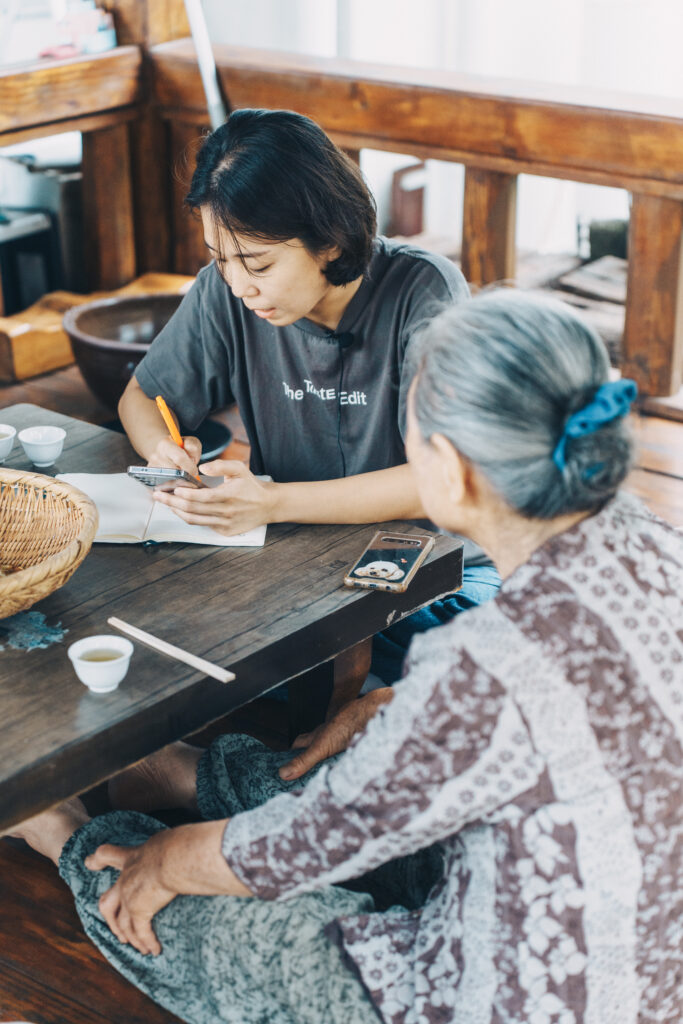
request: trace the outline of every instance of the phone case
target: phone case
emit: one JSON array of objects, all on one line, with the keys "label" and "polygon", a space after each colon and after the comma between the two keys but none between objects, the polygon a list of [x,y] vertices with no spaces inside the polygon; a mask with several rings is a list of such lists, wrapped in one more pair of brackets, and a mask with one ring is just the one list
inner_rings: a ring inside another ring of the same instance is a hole
[{"label": "phone case", "polygon": [[343,581],[345,586],[354,588],[377,589],[399,593],[404,592],[420,566],[434,546],[435,538],[423,535],[393,533],[386,531],[379,531],[374,536],[361,556],[347,572]]}]

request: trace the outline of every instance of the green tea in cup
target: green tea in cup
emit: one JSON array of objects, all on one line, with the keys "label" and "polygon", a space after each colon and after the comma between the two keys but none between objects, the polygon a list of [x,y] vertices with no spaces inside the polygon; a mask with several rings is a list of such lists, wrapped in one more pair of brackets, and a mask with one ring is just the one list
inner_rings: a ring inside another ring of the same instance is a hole
[{"label": "green tea in cup", "polygon": [[103,662],[112,661],[122,657],[124,652],[111,649],[95,649],[80,655],[81,660],[92,662]]}]

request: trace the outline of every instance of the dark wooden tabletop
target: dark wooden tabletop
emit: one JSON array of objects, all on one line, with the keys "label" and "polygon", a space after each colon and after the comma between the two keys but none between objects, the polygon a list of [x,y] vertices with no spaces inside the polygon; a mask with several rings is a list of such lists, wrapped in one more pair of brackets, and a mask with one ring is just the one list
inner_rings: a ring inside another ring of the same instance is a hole
[{"label": "dark wooden tabletop", "polygon": [[[44,649],[16,650],[9,648],[0,627],[0,678],[0,831],[66,797],[85,790],[156,749],[195,730],[324,661],[461,584],[462,544],[439,535],[432,553],[404,595],[346,589],[342,584],[343,570],[361,553],[377,526],[269,525],[264,548],[217,548],[188,544],[130,545],[96,544],[67,585],[33,607],[68,631],[64,641]],[[112,614],[237,673],[235,681],[225,685],[137,643],[128,675],[114,693],[94,695],[76,679],[67,656],[67,645],[87,635],[114,632],[105,620]],[[64,453],[48,472],[119,472],[139,458],[121,434],[24,404],[1,409],[0,420],[18,427],[54,423],[67,429]],[[32,469],[17,441],[6,467]]]}]

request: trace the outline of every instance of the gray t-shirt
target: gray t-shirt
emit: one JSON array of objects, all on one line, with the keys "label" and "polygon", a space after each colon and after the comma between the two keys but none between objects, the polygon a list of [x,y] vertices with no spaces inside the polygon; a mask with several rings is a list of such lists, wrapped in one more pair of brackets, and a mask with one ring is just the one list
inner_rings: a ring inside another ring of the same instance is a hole
[{"label": "gray t-shirt", "polygon": [[[405,403],[413,368],[409,354],[410,342],[419,326],[445,306],[470,294],[461,272],[447,259],[412,246],[379,237],[366,274],[334,333],[304,318],[280,328],[257,317],[230,291],[213,262],[200,271],[196,281],[135,372],[138,383],[149,398],[161,393],[185,425],[194,430],[212,411],[237,401],[251,447],[250,469],[256,474],[268,474],[277,482],[325,480],[383,469],[405,462],[404,431]],[[489,561],[469,543],[465,552],[468,563]]]}]

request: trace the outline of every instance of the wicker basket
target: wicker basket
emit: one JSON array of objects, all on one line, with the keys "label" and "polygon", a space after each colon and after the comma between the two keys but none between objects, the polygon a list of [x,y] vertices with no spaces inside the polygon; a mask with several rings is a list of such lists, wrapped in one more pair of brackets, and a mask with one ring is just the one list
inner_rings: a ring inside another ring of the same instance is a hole
[{"label": "wicker basket", "polygon": [[0,468],[0,571],[0,619],[25,610],[63,585],[84,559],[90,548],[97,529],[98,515],[94,503],[75,487],[43,475]]}]

